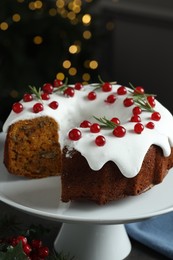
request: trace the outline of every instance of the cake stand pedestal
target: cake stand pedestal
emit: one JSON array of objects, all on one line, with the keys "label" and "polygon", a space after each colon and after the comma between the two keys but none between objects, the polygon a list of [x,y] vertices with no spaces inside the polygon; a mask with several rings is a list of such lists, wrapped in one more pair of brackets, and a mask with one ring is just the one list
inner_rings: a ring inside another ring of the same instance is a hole
[{"label": "cake stand pedestal", "polygon": [[31,180],[14,176],[8,173],[3,163],[3,151],[5,135],[0,134],[0,200],[5,203],[25,212],[33,215],[63,223],[62,227],[55,241],[54,246],[56,251],[68,254],[76,260],[121,260],[128,256],[131,250],[131,245],[124,226],[125,223],[140,221],[151,217],[170,212],[173,210],[173,170],[171,170],[165,178],[162,184],[157,185],[150,190],[138,196],[130,197],[103,205],[101,206],[91,202],[83,202],[61,203],[61,182],[60,177],[53,177],[41,179]]},{"label": "cake stand pedestal", "polygon": [[125,228],[123,224],[111,225],[82,224],[70,224],[64,223],[61,229],[55,242],[54,247],[57,252],[68,252],[70,256],[74,256],[79,260],[103,260],[107,259],[112,260],[119,260],[123,259],[128,256],[131,250],[131,244],[126,232]]}]

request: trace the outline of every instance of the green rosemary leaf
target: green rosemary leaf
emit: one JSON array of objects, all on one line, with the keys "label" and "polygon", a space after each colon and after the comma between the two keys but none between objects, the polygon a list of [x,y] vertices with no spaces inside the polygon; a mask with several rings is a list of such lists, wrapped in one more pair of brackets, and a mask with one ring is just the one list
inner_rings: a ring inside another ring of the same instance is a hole
[{"label": "green rosemary leaf", "polygon": [[68,87],[68,78],[66,78],[64,84],[61,86],[55,89],[54,90],[53,92],[63,91],[62,92]]},{"label": "green rosemary leaf", "polygon": [[131,82],[129,82],[130,87],[134,90],[135,88]]},{"label": "green rosemary leaf", "polygon": [[7,249],[7,252],[0,252],[0,259],[3,260],[10,260],[14,259],[19,260],[28,260],[28,258],[24,252],[23,251],[22,244],[21,242],[16,245],[18,246],[13,247],[9,246]]},{"label": "green rosemary leaf", "polygon": [[35,86],[29,86],[30,89],[33,94],[36,94],[34,95],[38,98],[36,99],[42,100],[41,95],[41,88],[40,88],[37,90]]},{"label": "green rosemary leaf", "polygon": [[129,91],[131,93],[134,103],[139,106],[142,110],[152,112],[154,112],[154,109],[153,108],[148,101],[147,97],[150,96],[157,96],[154,94],[149,94],[145,93],[139,94],[141,93],[136,93],[135,90],[134,92],[135,88],[132,83],[129,82],[129,84],[132,89],[132,91],[130,88]]},{"label": "green rosemary leaf", "polygon": [[101,77],[102,76],[98,75],[98,78],[101,84],[104,84],[104,82]]},{"label": "green rosemary leaf", "polygon": [[100,123],[102,124],[100,126],[102,127],[113,128],[111,129],[115,128],[116,124],[113,122],[107,119],[105,118],[107,117],[99,118],[95,116],[92,116]]}]

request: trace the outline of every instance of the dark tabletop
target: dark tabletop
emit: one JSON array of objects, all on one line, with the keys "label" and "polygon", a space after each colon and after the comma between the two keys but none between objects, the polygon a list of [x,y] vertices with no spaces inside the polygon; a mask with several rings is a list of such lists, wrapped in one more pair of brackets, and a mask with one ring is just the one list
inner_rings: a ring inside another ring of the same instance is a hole
[{"label": "dark tabletop", "polygon": [[[18,219],[18,221],[22,223],[23,226],[27,226],[33,224],[37,225],[40,224],[49,229],[50,232],[46,235],[45,242],[44,242],[50,249],[53,248],[53,244],[56,238],[61,227],[61,223],[54,221],[47,220],[40,217],[31,215],[19,210],[12,207],[2,202],[0,202],[0,215],[6,214],[9,215],[13,216]],[[132,249],[129,256],[125,259],[128,260],[163,260],[169,259],[147,247],[132,239],[131,238]]]}]

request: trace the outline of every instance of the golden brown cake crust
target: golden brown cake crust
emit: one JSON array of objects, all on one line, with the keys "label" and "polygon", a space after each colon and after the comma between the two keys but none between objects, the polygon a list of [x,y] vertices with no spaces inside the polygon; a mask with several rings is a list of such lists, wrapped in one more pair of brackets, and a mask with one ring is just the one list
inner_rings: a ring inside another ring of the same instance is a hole
[{"label": "golden brown cake crust", "polygon": [[10,173],[21,176],[24,176],[32,178],[39,178],[43,177],[59,175],[61,171],[61,153],[58,135],[58,125],[54,119],[48,116],[35,118],[31,120],[21,120],[13,124],[9,127],[8,132],[5,143],[4,152],[4,163]]},{"label": "golden brown cake crust", "polygon": [[63,157],[62,186],[62,201],[67,202],[71,200],[85,199],[94,201],[99,204],[104,204],[110,201],[116,200],[130,195],[136,195],[141,193],[147,190],[153,186],[161,182],[167,173],[168,169],[170,169],[173,165],[173,148],[170,157],[164,157],[163,153],[161,148],[153,144],[149,149],[145,157],[140,171],[136,177],[132,178],[128,178],[124,177],[118,168],[114,163],[110,161],[105,164],[99,171],[94,171],[89,167],[87,162],[85,158],[78,152],[74,151],[71,154],[71,158],[66,157],[66,147],[64,150]]}]

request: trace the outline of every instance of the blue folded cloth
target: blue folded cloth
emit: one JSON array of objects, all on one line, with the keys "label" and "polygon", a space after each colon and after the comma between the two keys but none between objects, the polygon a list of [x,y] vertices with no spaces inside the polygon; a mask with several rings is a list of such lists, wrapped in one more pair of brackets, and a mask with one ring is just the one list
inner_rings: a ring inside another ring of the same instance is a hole
[{"label": "blue folded cloth", "polygon": [[165,214],[159,216],[148,219],[141,222],[132,223],[128,224],[125,225],[126,229],[127,232],[129,236],[147,246],[171,259],[173,259],[173,212]]}]

